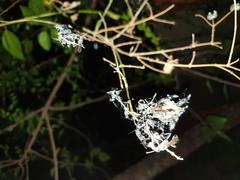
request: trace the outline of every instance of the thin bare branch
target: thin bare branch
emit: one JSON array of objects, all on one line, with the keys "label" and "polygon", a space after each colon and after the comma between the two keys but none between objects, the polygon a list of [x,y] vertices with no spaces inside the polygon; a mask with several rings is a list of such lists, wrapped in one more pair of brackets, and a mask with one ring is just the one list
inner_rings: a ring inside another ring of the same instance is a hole
[{"label": "thin bare branch", "polygon": [[230,64],[232,59],[232,57],[235,45],[236,38],[237,32],[237,7],[236,9],[237,5],[236,0],[233,0],[234,4],[234,29],[232,41],[231,47],[229,55],[227,64]]}]

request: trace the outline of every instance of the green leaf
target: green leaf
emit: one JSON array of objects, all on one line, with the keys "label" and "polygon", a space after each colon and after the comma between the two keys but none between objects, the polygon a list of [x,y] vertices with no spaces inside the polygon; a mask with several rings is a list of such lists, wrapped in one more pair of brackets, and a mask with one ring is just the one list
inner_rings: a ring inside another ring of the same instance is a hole
[{"label": "green leaf", "polygon": [[[56,29],[57,28],[50,28],[49,33],[50,31],[49,35],[50,34],[51,39],[57,39],[58,35],[58,33]],[[53,41],[56,42],[58,41]]]},{"label": "green leaf", "polygon": [[217,136],[219,136],[223,138],[228,140],[230,139],[223,131],[223,129],[227,120],[226,118],[219,116],[209,116],[205,122],[205,123],[201,128],[201,134],[204,139],[208,142],[210,142]]},{"label": "green leaf", "polygon": [[148,38],[152,38],[153,37],[153,33],[150,27],[148,25],[144,30],[145,36]]},{"label": "green leaf", "polygon": [[22,46],[18,37],[12,32],[8,30],[5,30],[3,33],[2,38],[2,42],[4,49],[8,52],[14,57],[18,59],[19,59],[23,60],[24,58]]},{"label": "green leaf", "polygon": [[120,15],[114,12],[109,10],[107,13],[107,16],[111,18],[111,19],[118,20],[120,19]]},{"label": "green leaf", "polygon": [[150,40],[155,46],[159,46],[159,44],[160,38],[155,35],[150,26],[145,23],[143,23],[138,25],[137,24],[137,28],[139,31],[143,31],[144,32],[144,36],[149,39],[150,39]]},{"label": "green leaf", "polygon": [[93,163],[90,159],[86,158],[84,164],[86,167],[86,168],[91,169],[93,167]]},{"label": "green leaf", "polygon": [[98,20],[95,26],[95,31],[96,31],[100,28],[102,23],[101,19],[99,20]]},{"label": "green leaf", "polygon": [[218,131],[223,129],[225,124],[227,121],[228,120],[224,117],[218,116],[208,116],[207,119],[206,123],[215,131]]},{"label": "green leaf", "polygon": [[155,35],[151,38],[151,42],[156,46],[159,46],[160,38],[155,36]]},{"label": "green leaf", "polygon": [[125,22],[129,22],[131,19],[130,14],[128,12],[124,12],[121,16],[121,20],[122,18]]},{"label": "green leaf", "polygon": [[106,153],[104,151],[103,152],[101,148],[97,147],[93,148],[90,152],[90,157],[91,159],[96,158],[101,162],[105,162],[110,160],[110,156]]},{"label": "green leaf", "polygon": [[166,86],[169,86],[173,84],[174,82],[175,84],[175,81],[174,76],[165,74],[160,74],[159,76],[159,80],[162,81],[160,82]]},{"label": "green leaf", "polygon": [[29,8],[24,6],[20,6],[21,12],[23,16],[23,17],[27,17],[35,15],[34,14],[34,12]]},{"label": "green leaf", "polygon": [[176,81],[174,76],[171,74],[161,74],[153,72],[149,72],[147,75],[147,78],[152,81],[156,84],[160,84],[168,87],[169,86],[173,85]]},{"label": "green leaf", "polygon": [[206,85],[208,89],[211,94],[214,94],[214,91],[211,83],[208,79],[206,82]]},{"label": "green leaf", "polygon": [[110,156],[106,153],[102,151],[98,154],[98,158],[100,162],[106,162],[110,160]]},{"label": "green leaf", "polygon": [[29,8],[33,11],[35,15],[43,14],[47,12],[46,8],[45,8],[43,0],[29,0],[29,5],[28,3]]},{"label": "green leaf", "polygon": [[146,23],[140,23],[142,24],[137,25],[137,29],[141,31],[144,31],[146,27]]},{"label": "green leaf", "polygon": [[232,140],[228,135],[223,132],[219,132],[218,135],[220,137],[227,141],[232,141]]},{"label": "green leaf", "polygon": [[93,148],[90,152],[90,157],[92,158],[98,156],[98,155],[101,151],[102,150],[98,147]]},{"label": "green leaf", "polygon": [[38,42],[43,49],[47,51],[49,51],[51,47],[51,40],[47,31],[41,31],[43,32],[39,33],[38,38]]}]

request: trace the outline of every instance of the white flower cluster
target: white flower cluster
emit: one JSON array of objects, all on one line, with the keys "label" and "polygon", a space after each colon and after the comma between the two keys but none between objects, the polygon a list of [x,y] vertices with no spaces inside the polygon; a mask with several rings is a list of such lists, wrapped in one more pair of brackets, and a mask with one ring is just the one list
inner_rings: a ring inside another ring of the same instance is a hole
[{"label": "white flower cluster", "polygon": [[216,10],[212,11],[214,12],[208,12],[207,19],[210,21],[216,19],[218,16],[218,14]]},{"label": "white flower cluster", "polygon": [[67,45],[65,46],[71,47],[84,48],[83,41],[83,40],[87,38],[85,37],[79,33],[75,33],[73,30],[72,26],[68,25],[65,25],[59,24],[54,27],[56,28],[58,32],[58,36],[57,40],[64,46]]},{"label": "white flower cluster", "polygon": [[182,158],[176,155],[173,151],[169,150],[170,147],[174,147],[178,140],[177,135],[172,136],[172,132],[181,115],[184,113],[188,106],[188,103],[191,96],[189,94],[186,98],[181,98],[177,95],[167,95],[167,97],[163,98],[156,102],[156,95],[154,95],[152,99],[143,99],[139,100],[137,105],[135,114],[130,112],[126,102],[123,102],[120,96],[121,90],[113,90],[108,92],[110,96],[110,100],[116,105],[120,105],[121,109],[122,107],[126,118],[134,121],[136,127],[135,132],[136,135],[146,149],[150,149],[151,151],[147,153],[166,151],[179,160],[182,160]]},{"label": "white flower cluster", "polygon": [[[236,3],[236,11],[239,11],[240,9],[240,3]],[[230,8],[230,11],[234,11],[235,7],[235,5],[233,3]]]}]

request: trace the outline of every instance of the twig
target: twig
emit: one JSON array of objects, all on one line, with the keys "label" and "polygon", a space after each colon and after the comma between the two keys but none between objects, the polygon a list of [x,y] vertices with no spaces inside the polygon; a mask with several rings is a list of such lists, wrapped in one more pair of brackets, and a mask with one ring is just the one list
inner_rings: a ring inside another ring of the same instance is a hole
[{"label": "twig", "polygon": [[[41,118],[36,128],[33,130],[32,135],[32,136],[29,142],[26,146],[23,156],[17,162],[17,163],[21,163],[26,159],[28,155],[31,151],[32,147],[34,144],[37,138],[43,124],[44,120],[47,121],[46,119],[48,112],[49,108],[51,105],[57,93],[65,79],[66,75],[65,69],[73,63],[74,59],[74,54],[72,54],[69,59],[67,64],[66,67],[63,72],[59,77],[49,96],[47,101],[44,106],[42,111]],[[54,142],[51,142],[52,146],[53,149],[52,149],[55,161],[54,166],[55,171],[54,172],[54,176],[55,180],[58,180],[59,178],[57,161],[57,157],[55,153],[56,153],[55,147],[52,143]],[[50,139],[50,141],[53,141],[53,139]],[[50,133],[52,134],[51,131]],[[48,129],[49,131],[49,128]]]},{"label": "twig", "polygon": [[234,29],[232,41],[231,47],[229,55],[227,64],[230,64],[232,59],[233,52],[235,45],[236,38],[237,32],[237,9],[236,0],[233,0],[234,4]]},{"label": "twig", "polygon": [[164,71],[156,68],[146,63],[140,58],[138,58],[138,61],[145,66],[150,69],[156,72],[160,73],[164,73]]},{"label": "twig", "polygon": [[17,122],[6,127],[0,131],[0,134],[2,134],[7,131],[10,131],[17,127],[19,125],[28,120],[34,116],[35,116],[43,111],[43,108],[40,108],[36,110],[32,112],[31,112],[25,117],[22,119],[17,120]]},{"label": "twig", "polygon": [[220,42],[201,42],[203,43],[198,43],[197,45],[197,43],[193,46],[192,44],[185,46],[174,48],[160,50],[156,51],[144,52],[138,52],[130,54],[130,57],[143,56],[148,56],[161,54],[166,53],[171,53],[175,52],[180,51],[188,50],[201,47],[212,46],[220,45],[222,43]]},{"label": "twig", "polygon": [[92,104],[103,101],[104,100],[108,99],[108,96],[106,95],[102,96],[101,96],[97,98],[92,99],[82,102],[80,102],[80,103],[68,106],[61,107],[51,106],[49,108],[50,111],[60,112],[63,111],[67,111],[72,110],[78,108],[84,107],[84,106]]},{"label": "twig", "polygon": [[[53,162],[54,160],[51,158],[38,152],[39,151],[31,150],[31,153],[45,160]],[[109,175],[107,174],[105,170],[99,167],[94,165],[92,168],[102,173],[106,178],[110,180],[111,179]],[[73,166],[80,166],[86,168],[86,165],[85,164],[80,162],[78,162],[70,164]],[[59,161],[59,164],[66,166],[69,166],[69,163],[66,163],[62,161]]]},{"label": "twig", "polygon": [[78,129],[68,124],[58,120],[59,119],[52,119],[52,121],[54,121],[61,125],[67,129],[68,129],[76,133],[77,134],[86,141],[89,147],[89,149],[93,148],[93,145],[91,141],[86,134],[85,134]]},{"label": "twig", "polygon": [[[148,17],[141,20],[139,20],[135,22],[130,23],[123,25],[116,26],[110,27],[106,29],[101,29],[96,33],[99,34],[100,34],[107,31],[112,31],[121,29],[125,28],[123,29],[127,29],[126,27],[130,28],[143,23],[150,21],[160,16],[165,14],[169,11],[174,8],[174,5],[169,6],[166,10],[165,8],[165,10],[158,13],[153,16]],[[169,21],[169,24],[173,24],[171,25],[176,24],[172,21]]]},{"label": "twig", "polygon": [[3,10],[0,14],[0,16],[1,16],[7,12],[22,0],[16,0],[16,1],[12,3],[9,7]]},{"label": "twig", "polygon": [[148,1],[149,0],[144,0],[141,5],[137,11],[131,19],[131,21],[117,34],[110,39],[113,41],[122,36],[122,34],[126,32],[126,30],[134,26],[131,26],[132,23],[136,21],[137,18],[142,11]]},{"label": "twig", "polygon": [[240,88],[240,84],[238,83],[236,83],[222,79],[218,78],[219,77],[212,76],[208,74],[197,71],[192,69],[184,68],[179,68],[182,70],[188,73],[201,77],[211,80],[221,83],[228,85],[233,87]]},{"label": "twig", "polygon": [[55,180],[59,180],[59,174],[58,161],[57,154],[58,154],[56,146],[54,137],[53,133],[53,129],[50,123],[49,117],[47,112],[45,112],[44,117],[47,127],[48,131],[49,137],[50,142],[53,156],[54,170],[54,178]]}]

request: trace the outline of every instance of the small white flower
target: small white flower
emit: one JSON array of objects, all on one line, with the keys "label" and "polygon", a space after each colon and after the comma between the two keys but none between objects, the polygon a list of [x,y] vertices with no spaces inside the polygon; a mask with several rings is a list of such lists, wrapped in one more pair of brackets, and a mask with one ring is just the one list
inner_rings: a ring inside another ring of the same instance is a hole
[{"label": "small white flower", "polygon": [[208,12],[207,18],[209,21],[213,20],[217,18],[218,14],[216,10],[212,11],[214,12]]},{"label": "small white flower", "polygon": [[[236,11],[239,11],[240,9],[240,3],[236,3]],[[230,8],[230,11],[234,11],[235,7],[234,9],[234,4],[232,4]]]}]

